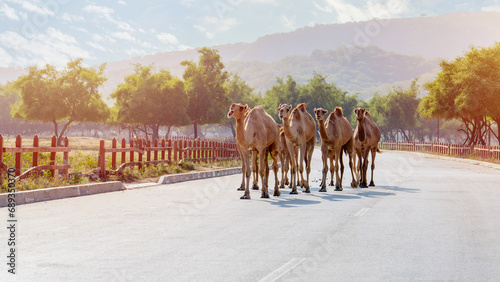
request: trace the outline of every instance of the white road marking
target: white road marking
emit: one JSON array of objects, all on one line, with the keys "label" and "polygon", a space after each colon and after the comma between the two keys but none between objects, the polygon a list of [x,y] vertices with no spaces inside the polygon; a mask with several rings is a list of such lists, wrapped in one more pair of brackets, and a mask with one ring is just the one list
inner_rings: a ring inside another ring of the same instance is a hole
[{"label": "white road marking", "polygon": [[280,278],[288,272],[296,267],[306,260],[306,258],[302,258],[302,259],[298,258],[294,258],[288,262],[265,277],[260,280],[259,282],[268,282],[275,281]]},{"label": "white road marking", "polygon": [[353,216],[357,217],[361,217],[367,213],[370,209],[371,208],[363,208]]}]

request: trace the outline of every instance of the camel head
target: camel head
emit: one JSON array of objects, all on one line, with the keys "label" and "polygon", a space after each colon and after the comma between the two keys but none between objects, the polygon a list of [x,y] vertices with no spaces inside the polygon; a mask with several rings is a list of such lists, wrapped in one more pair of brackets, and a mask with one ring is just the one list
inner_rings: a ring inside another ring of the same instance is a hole
[{"label": "camel head", "polygon": [[315,108],[314,110],[315,116],[318,121],[324,120],[326,115],[328,111],[322,108]]},{"label": "camel head", "polygon": [[365,108],[356,108],[354,111],[356,115],[356,118],[358,121],[362,121],[364,119],[366,112],[367,112]]},{"label": "camel head", "polygon": [[233,103],[230,107],[230,108],[227,114],[228,118],[234,117],[235,119],[239,119],[244,117],[246,112],[248,108],[248,105],[243,105],[239,103]]},{"label": "camel head", "polygon": [[292,107],[291,105],[284,104],[280,104],[278,108],[278,111],[280,119],[287,118],[289,117]]}]

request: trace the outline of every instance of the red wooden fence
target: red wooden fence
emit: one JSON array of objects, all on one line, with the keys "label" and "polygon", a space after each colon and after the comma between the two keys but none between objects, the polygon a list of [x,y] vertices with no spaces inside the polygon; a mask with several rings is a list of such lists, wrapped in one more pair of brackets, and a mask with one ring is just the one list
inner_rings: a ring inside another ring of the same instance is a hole
[{"label": "red wooden fence", "polygon": [[414,151],[435,153],[444,155],[464,157],[469,156],[473,156],[485,159],[493,159],[500,160],[500,146],[493,146],[473,145],[471,146],[454,144],[442,143],[420,142],[381,142],[378,148],[383,149],[409,151]]},{"label": "red wooden fence", "polygon": [[[205,161],[208,162],[213,162],[217,160],[225,160],[234,159],[239,157],[236,142],[221,141],[206,139],[173,138],[166,140],[154,140],[154,142],[142,140],[130,140],[128,148],[125,138],[121,140],[121,148],[117,148],[118,143],[116,139],[112,139],[111,148],[106,148],[104,139],[100,141],[99,158],[100,178],[106,178],[106,153],[111,153],[111,169],[115,171],[109,171],[110,175],[118,173],[124,168],[128,166],[137,166],[140,168],[145,165],[164,163],[176,163],[182,160],[197,162]],[[117,153],[121,153],[120,165],[117,169]],[[129,159],[127,163],[126,156],[129,152]],[[135,161],[136,153],[138,161]],[[145,154],[146,160],[142,159]]]},{"label": "red wooden fence", "polygon": [[[72,149],[68,147],[69,143],[68,137],[63,139],[64,147],[57,147],[57,140],[56,135],[52,137],[51,147],[39,147],[39,137],[36,135],[33,139],[33,147],[22,147],[22,138],[18,135],[16,138],[16,142],[15,147],[11,148],[4,147],[4,140],[2,135],[0,133],[0,162],[2,167],[7,166],[3,163],[4,157],[4,153],[15,153],[15,176],[19,179],[25,178],[30,174],[42,170],[50,170],[52,178],[55,174],[56,169],[57,170],[66,177],[68,174],[68,169],[70,168],[69,161],[69,153]],[[22,155],[24,153],[32,153],[32,164],[28,166],[31,167],[23,172]],[[39,165],[39,153],[43,152],[49,152],[51,153],[49,165]],[[56,165],[56,153],[61,152],[63,153],[63,165]]]}]

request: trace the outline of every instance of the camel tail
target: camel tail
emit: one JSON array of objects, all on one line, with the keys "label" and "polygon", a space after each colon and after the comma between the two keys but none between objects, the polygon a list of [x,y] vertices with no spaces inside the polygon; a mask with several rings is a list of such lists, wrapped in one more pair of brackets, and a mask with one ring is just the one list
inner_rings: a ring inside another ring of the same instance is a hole
[{"label": "camel tail", "polygon": [[376,149],[377,153],[383,153],[383,151],[381,151],[377,146],[377,151]]}]

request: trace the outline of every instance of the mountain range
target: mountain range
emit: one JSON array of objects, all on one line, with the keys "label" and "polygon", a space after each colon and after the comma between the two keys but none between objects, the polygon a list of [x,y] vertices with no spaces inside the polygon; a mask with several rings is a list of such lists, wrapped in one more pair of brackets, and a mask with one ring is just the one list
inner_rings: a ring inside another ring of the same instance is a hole
[{"label": "mountain range", "polygon": [[[299,82],[305,82],[313,76],[314,72],[326,75],[341,88],[347,91],[360,94],[361,98],[368,98],[376,91],[381,91],[391,85],[405,86],[414,78],[420,77],[420,83],[431,78],[439,71],[439,62],[443,59],[452,59],[464,53],[469,46],[488,46],[500,40],[500,12],[461,12],[433,17],[422,16],[415,18],[364,21],[339,24],[316,25],[312,27],[305,27],[291,32],[267,35],[251,43],[238,43],[211,47],[218,49],[228,71],[239,73],[242,78],[259,92],[264,93],[275,81],[277,77],[283,77],[290,74]],[[133,58],[126,60],[107,63],[106,74],[108,80],[102,89],[105,96],[109,95],[123,79],[124,76],[133,72],[134,64],[154,64],[155,68],[164,68],[181,77],[184,69],[179,63],[184,60],[197,60],[198,54],[196,50],[187,50],[162,53]],[[0,68],[0,83],[4,83],[22,74],[23,70],[19,68]]]}]

